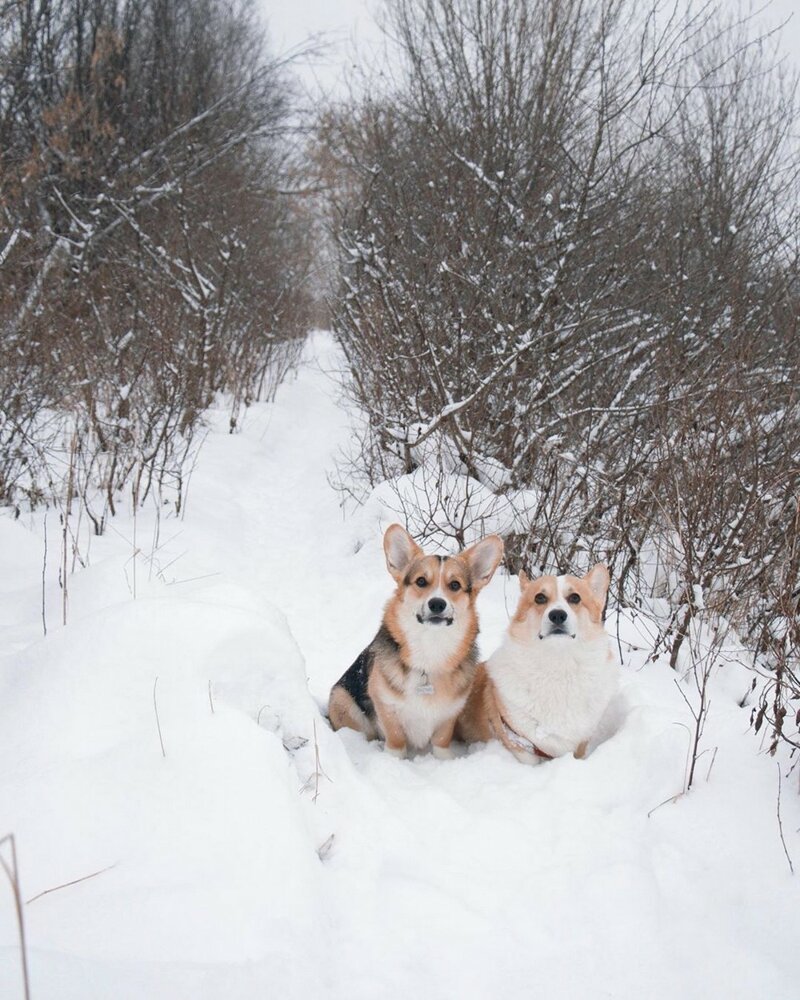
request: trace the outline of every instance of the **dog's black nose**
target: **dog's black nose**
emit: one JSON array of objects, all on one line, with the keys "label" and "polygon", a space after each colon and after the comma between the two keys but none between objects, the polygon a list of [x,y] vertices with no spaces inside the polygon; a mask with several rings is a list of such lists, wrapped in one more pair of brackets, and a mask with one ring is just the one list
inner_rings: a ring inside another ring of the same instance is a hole
[{"label": "dog's black nose", "polygon": [[435,615],[440,615],[445,609],[447,605],[445,600],[438,598],[431,598],[428,602],[428,607],[431,613]]},{"label": "dog's black nose", "polygon": [[552,609],[548,616],[550,621],[555,625],[559,626],[563,625],[567,618],[567,612],[561,609]]}]

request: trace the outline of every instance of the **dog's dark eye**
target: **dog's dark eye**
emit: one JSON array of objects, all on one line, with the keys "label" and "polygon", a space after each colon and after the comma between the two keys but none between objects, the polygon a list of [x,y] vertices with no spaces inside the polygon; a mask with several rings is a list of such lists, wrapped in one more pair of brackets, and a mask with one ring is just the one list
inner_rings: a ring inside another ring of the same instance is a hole
[{"label": "dog's dark eye", "polygon": [[425,588],[427,585],[427,579],[421,576],[417,578],[415,582],[418,588]]},{"label": "dog's dark eye", "polygon": [[541,605],[547,603],[548,598],[545,593],[539,592],[541,593],[537,593],[534,599],[536,603]]},{"label": "dog's dark eye", "polygon": [[453,579],[448,586],[450,590],[455,592],[461,590],[461,585],[459,581]]},{"label": "dog's dark eye", "polygon": [[581,596],[577,593],[572,593],[567,598],[568,602],[572,604],[579,604],[581,601]]}]

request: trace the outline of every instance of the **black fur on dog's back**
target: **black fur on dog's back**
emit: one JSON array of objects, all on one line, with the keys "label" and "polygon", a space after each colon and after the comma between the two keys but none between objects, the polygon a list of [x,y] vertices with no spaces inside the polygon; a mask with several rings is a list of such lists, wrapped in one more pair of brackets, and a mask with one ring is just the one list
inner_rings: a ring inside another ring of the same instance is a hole
[{"label": "black fur on dog's back", "polygon": [[374,720],[375,712],[373,704],[368,692],[368,682],[376,657],[385,656],[397,657],[399,646],[383,624],[372,642],[361,652],[354,662],[336,683],[335,687],[342,687],[350,696],[358,707],[369,719]]},{"label": "black fur on dog's back", "polygon": [[374,654],[370,645],[361,652],[355,661],[342,676],[336,685],[341,687],[350,694],[357,706],[369,717],[374,717],[374,708],[367,692],[369,675],[374,659]]}]

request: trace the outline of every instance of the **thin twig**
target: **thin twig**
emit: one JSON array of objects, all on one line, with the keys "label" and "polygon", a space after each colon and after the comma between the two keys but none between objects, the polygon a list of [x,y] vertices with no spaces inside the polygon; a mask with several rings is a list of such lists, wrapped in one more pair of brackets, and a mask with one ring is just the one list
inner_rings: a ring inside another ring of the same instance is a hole
[{"label": "thin twig", "polygon": [[[137,516],[138,510],[138,487],[139,479],[135,479],[132,485],[133,523],[133,535],[132,546],[133,552],[131,557],[132,563],[132,573],[133,579],[132,596],[135,601],[137,597],[137,582],[136,573],[138,549],[137,548],[137,524],[138,520]],[[139,477],[141,477],[141,464],[139,470]]]},{"label": "thin twig", "polygon": [[62,546],[62,623],[66,627],[68,615],[68,551],[69,521],[72,509],[72,497],[74,490],[75,466],[75,458],[77,446],[77,434],[74,429],[70,442],[69,461],[67,475],[65,503],[63,518]]},{"label": "thin twig", "polygon": [[674,795],[667,798],[654,807],[647,813],[647,817],[650,818],[652,814],[664,805],[668,803],[675,803],[680,798],[684,796],[687,792],[681,791]]},{"label": "thin twig", "polygon": [[20,956],[25,1000],[30,1000],[30,991],[22,900],[19,883],[15,839],[13,834],[9,834],[0,839],[0,850],[7,841],[10,845],[11,857],[11,867],[0,853],[0,862],[9,880],[14,898],[20,944]]},{"label": "thin twig", "polygon": [[43,534],[44,546],[42,568],[42,593],[41,608],[43,631],[44,636],[47,636],[46,610],[46,573],[48,548],[47,537],[47,517],[45,512],[43,527]]},{"label": "thin twig", "polygon": [[27,905],[50,893],[57,891],[64,888],[69,887],[97,876],[111,870],[116,867],[117,863],[115,863],[102,869],[78,878],[42,891],[25,901]]},{"label": "thin twig", "polygon": [[323,777],[332,783],[332,780],[321,767],[321,763],[317,735],[315,720],[312,720],[312,725],[314,737],[315,759],[315,767],[314,771],[303,784],[300,790],[304,792],[310,788],[313,781],[314,792],[312,796],[312,802],[316,803],[319,794],[320,778]]},{"label": "thin twig", "polygon": [[161,729],[156,694],[156,690],[159,677],[157,675],[154,682],[153,691],[153,702],[159,737],[161,747],[162,755],[165,759],[166,755]]},{"label": "thin twig", "polygon": [[314,737],[315,757],[316,784],[315,793],[313,800],[315,803],[319,792],[319,776],[325,777],[329,782],[333,783],[333,779],[330,778],[321,766],[319,747],[317,736],[316,724],[315,720],[312,720],[312,725]]},{"label": "thin twig", "polygon": [[167,586],[171,586],[195,582],[220,575],[222,574],[218,571],[199,576],[182,580],[174,580],[167,583]]},{"label": "thin twig", "polygon": [[788,862],[791,874],[794,875],[794,869],[791,857],[788,850],[784,836],[780,809],[781,801],[781,776],[780,763],[776,762],[778,773],[778,790],[776,808],[777,818],[780,837],[785,855]]},{"label": "thin twig", "polygon": [[706,777],[706,781],[707,783],[710,777],[711,771],[714,765],[719,747],[718,746],[713,748],[713,753],[710,765],[709,766]]},{"label": "thin twig", "polygon": [[315,720],[312,720],[312,725],[314,737],[315,759],[315,791],[312,800],[315,804],[319,794],[319,778],[321,773],[325,774],[321,770],[321,766],[318,741],[317,737],[316,724]]},{"label": "thin twig", "polygon": [[213,715],[215,712],[212,694],[212,684],[209,678],[208,685],[208,695],[211,711]]}]

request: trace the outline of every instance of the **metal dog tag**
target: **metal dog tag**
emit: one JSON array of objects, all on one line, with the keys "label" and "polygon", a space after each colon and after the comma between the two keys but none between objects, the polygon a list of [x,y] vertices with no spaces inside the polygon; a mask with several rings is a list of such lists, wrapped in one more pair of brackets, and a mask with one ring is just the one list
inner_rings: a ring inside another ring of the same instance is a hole
[{"label": "metal dog tag", "polygon": [[423,671],[420,680],[415,689],[418,695],[432,695],[434,692],[434,686],[429,680],[427,673]]}]

